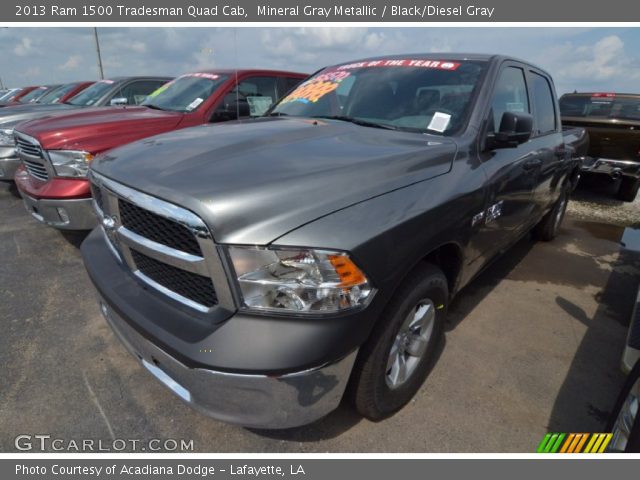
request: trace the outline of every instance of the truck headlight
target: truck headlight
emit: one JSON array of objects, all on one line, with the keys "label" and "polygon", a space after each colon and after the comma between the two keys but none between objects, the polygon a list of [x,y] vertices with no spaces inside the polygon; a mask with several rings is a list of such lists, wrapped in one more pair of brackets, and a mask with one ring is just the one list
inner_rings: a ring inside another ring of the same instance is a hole
[{"label": "truck headlight", "polygon": [[272,311],[307,314],[330,313],[363,306],[373,297],[374,290],[366,276],[345,253],[310,249],[274,249],[243,247],[229,247],[229,252],[242,296],[243,308],[251,310]]},{"label": "truck headlight", "polygon": [[5,146],[3,147],[10,146],[15,146],[15,142],[14,133],[13,129],[0,129],[0,146]]},{"label": "truck headlight", "polygon": [[68,177],[86,177],[93,155],[87,152],[81,151],[51,150],[47,152],[57,176]]}]

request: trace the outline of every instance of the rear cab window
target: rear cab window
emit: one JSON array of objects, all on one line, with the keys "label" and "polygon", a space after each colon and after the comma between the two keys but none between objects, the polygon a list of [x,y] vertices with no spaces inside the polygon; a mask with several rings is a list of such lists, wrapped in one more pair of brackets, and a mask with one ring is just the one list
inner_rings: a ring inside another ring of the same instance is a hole
[{"label": "rear cab window", "polygon": [[534,119],[536,127],[536,132],[539,136],[557,131],[557,118],[553,90],[549,81],[546,77],[530,70],[531,85],[534,105]]},{"label": "rear cab window", "polygon": [[562,116],[569,117],[590,117],[595,118],[610,119],[614,118],[627,120],[640,121],[640,97],[617,95],[614,93],[594,93],[590,95],[577,94],[571,94],[563,95],[560,100],[560,108]]}]

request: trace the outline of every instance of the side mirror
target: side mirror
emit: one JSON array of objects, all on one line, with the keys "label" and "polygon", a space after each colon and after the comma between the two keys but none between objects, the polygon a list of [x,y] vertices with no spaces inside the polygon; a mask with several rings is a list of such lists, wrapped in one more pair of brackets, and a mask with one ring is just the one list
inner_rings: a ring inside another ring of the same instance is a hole
[{"label": "side mirror", "polygon": [[234,120],[245,117],[249,117],[251,114],[249,103],[243,99],[234,99],[233,101],[220,105],[216,110],[213,115],[212,121],[216,122]]},{"label": "side mirror", "polygon": [[533,118],[530,114],[522,112],[504,112],[500,123],[500,127],[498,132],[489,135],[487,143],[488,148],[492,149],[503,148],[514,148],[523,143],[527,142],[531,137],[533,130]]},{"label": "side mirror", "polygon": [[128,104],[128,99],[125,97],[118,97],[110,100],[110,104],[111,106],[126,105]]}]

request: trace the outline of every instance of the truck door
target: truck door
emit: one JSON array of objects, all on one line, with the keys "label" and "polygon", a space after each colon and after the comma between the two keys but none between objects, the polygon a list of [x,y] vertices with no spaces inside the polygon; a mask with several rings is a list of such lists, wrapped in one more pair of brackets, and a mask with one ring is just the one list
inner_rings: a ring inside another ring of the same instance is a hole
[{"label": "truck door", "polygon": [[[514,148],[483,149],[479,155],[487,177],[487,191],[484,209],[476,213],[472,221],[474,250],[480,255],[477,269],[488,259],[512,243],[531,224],[531,215],[534,209],[532,199],[536,175],[532,174],[535,169],[539,169],[541,162],[539,153],[528,141]],[[531,103],[528,90],[525,71],[519,63],[505,62],[501,67],[491,100],[485,136],[498,131],[504,111],[531,113]]]},{"label": "truck door", "polygon": [[541,164],[529,172],[534,182],[533,203],[534,210],[532,214],[534,220],[540,219],[555,202],[559,195],[565,171],[563,167],[567,154],[562,133],[559,113],[554,89],[550,80],[544,73],[530,68],[528,72],[528,76],[531,93],[534,119],[534,130],[530,144],[536,151]]}]

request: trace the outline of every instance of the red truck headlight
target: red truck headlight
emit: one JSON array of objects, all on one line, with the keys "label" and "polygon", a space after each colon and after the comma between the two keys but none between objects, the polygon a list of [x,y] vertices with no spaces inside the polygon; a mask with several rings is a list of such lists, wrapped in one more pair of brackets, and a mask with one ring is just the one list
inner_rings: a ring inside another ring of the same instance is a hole
[{"label": "red truck headlight", "polygon": [[86,177],[89,167],[89,165],[94,156],[90,153],[82,151],[60,150],[50,150],[47,152],[54,169],[57,175],[63,177]]},{"label": "red truck headlight", "polygon": [[245,309],[253,310],[311,314],[330,313],[365,306],[373,296],[374,291],[367,277],[346,253],[331,251],[308,249],[231,247],[228,250],[233,265]]}]

